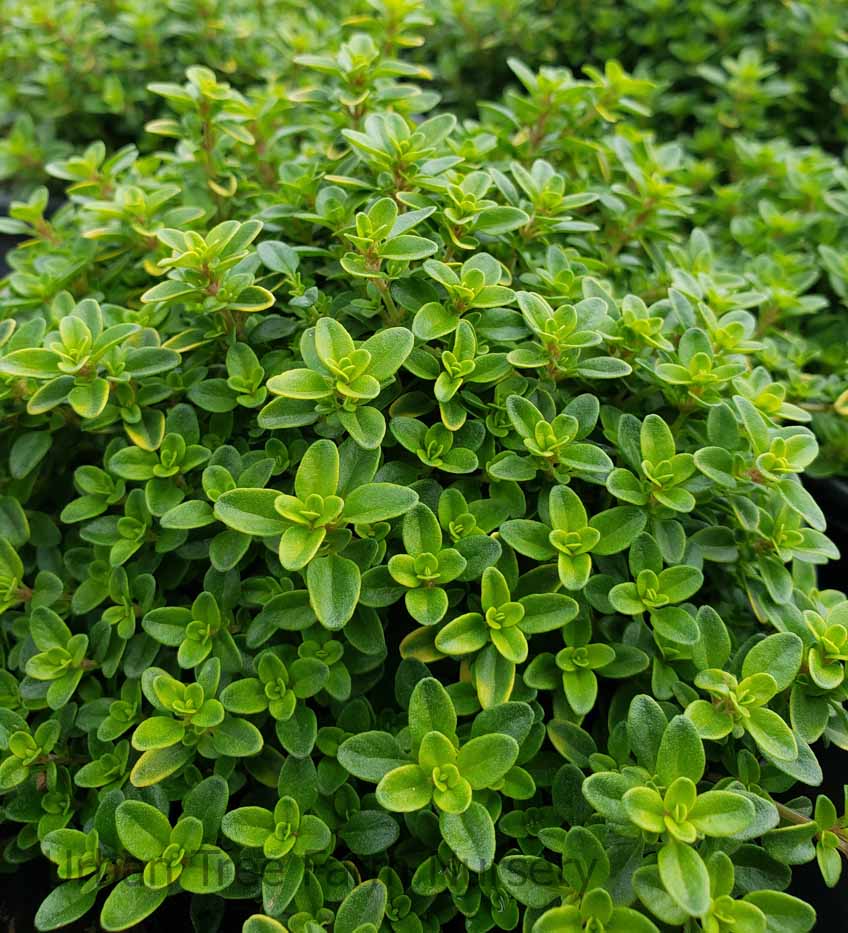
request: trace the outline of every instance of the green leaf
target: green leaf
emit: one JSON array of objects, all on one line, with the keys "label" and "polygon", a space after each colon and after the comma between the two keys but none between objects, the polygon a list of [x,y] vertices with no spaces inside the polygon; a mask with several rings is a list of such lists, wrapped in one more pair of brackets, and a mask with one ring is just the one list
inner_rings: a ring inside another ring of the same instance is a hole
[{"label": "green leaf", "polygon": [[146,303],[155,302],[164,302],[175,301],[181,298],[187,297],[195,292],[194,286],[184,282],[169,279],[159,283],[146,291],[141,296],[141,301]]},{"label": "green leaf", "polygon": [[664,923],[682,926],[686,922],[687,914],[667,892],[660,881],[658,870],[654,865],[640,867],[633,875],[633,884],[634,890],[640,900],[657,919]]},{"label": "green leaf", "polygon": [[442,540],[442,533],[437,519],[433,512],[422,503],[417,503],[405,514],[402,529],[404,546],[408,554],[415,555],[426,553],[437,554],[441,550]]},{"label": "green leaf", "polygon": [[538,561],[550,560],[557,552],[549,540],[550,529],[546,526],[539,522],[521,519],[504,522],[500,528],[500,535],[509,545],[521,554]]},{"label": "green leaf", "polygon": [[133,927],[151,914],[162,904],[168,893],[167,888],[152,890],[146,887],[143,883],[141,874],[133,874],[122,880],[110,892],[101,910],[100,923],[105,931],[119,931]]},{"label": "green leaf", "polygon": [[763,752],[773,758],[782,761],[790,761],[796,758],[798,751],[797,743],[790,729],[777,713],[765,708],[757,708],[749,710],[749,715],[745,723],[745,727]]},{"label": "green leaf", "polygon": [[225,379],[207,379],[194,385],[188,390],[187,395],[190,401],[205,411],[216,413],[227,413],[236,408],[238,404],[237,393],[229,387]]},{"label": "green leaf", "polygon": [[[317,720],[314,712],[306,706],[296,705],[290,719],[284,720],[277,720],[275,726],[277,737],[283,749],[296,758],[307,758],[311,753],[317,737]],[[322,680],[322,685],[326,680],[326,675]],[[326,673],[327,668],[323,666]]]},{"label": "green leaf", "polygon": [[435,645],[438,650],[446,654],[459,655],[474,653],[486,645],[489,639],[489,631],[482,616],[478,613],[467,613],[447,623],[437,634],[435,640]]},{"label": "green leaf", "polygon": [[312,444],[304,454],[295,476],[295,494],[303,502],[311,495],[318,495],[326,498],[335,494],[338,487],[339,477],[339,450],[331,440],[319,440]]},{"label": "green leaf", "polygon": [[227,717],[220,725],[216,726],[212,734],[212,742],[215,749],[219,754],[231,757],[249,757],[260,752],[264,744],[262,735],[254,725],[246,720],[234,717]]},{"label": "green leaf", "polygon": [[667,568],[659,573],[659,583],[660,591],[672,602],[681,602],[689,598],[699,590],[703,582],[703,574],[696,568],[681,565],[681,566]]},{"label": "green leaf", "polygon": [[615,585],[611,588],[608,595],[609,603],[619,612],[626,615],[638,615],[646,609],[639,594],[635,583],[626,582]]},{"label": "green leaf", "polygon": [[632,788],[624,795],[623,801],[625,809],[630,820],[646,832],[660,834],[665,831],[665,810],[663,801],[658,792],[650,788],[641,786]]},{"label": "green leaf", "polygon": [[402,753],[396,739],[387,732],[367,731],[347,738],[338,748],[338,760],[354,777],[373,782],[379,782],[389,771],[403,766],[409,763]]},{"label": "green leaf", "polygon": [[461,747],[457,756],[456,763],[460,773],[471,785],[474,790],[495,786],[515,763],[519,752],[519,745],[512,736],[495,733],[474,738]]},{"label": "green leaf", "polygon": [[673,436],[668,426],[661,417],[655,414],[648,414],[642,423],[640,438],[643,456],[651,463],[659,463],[665,460],[670,460],[675,454],[676,449]]},{"label": "green leaf", "polygon": [[267,383],[267,388],[271,393],[288,398],[314,400],[330,397],[333,393],[333,386],[328,377],[308,369],[292,369],[270,378]]},{"label": "green leaf", "polygon": [[127,447],[116,452],[109,461],[109,470],[124,479],[141,480],[149,479],[154,475],[153,470],[159,463],[159,458],[149,450],[142,450],[137,447]]},{"label": "green leaf", "polygon": [[513,426],[522,438],[533,438],[535,431],[536,425],[544,420],[540,411],[532,402],[518,395],[510,395],[506,403],[506,409]]},{"label": "green leaf", "polygon": [[181,742],[185,734],[185,726],[183,722],[166,716],[154,716],[139,723],[132,736],[132,747],[143,752],[152,749],[164,749]]},{"label": "green leaf", "polygon": [[154,860],[162,854],[170,839],[171,827],[166,817],[156,808],[140,801],[127,800],[118,807],[115,814],[117,832],[122,844],[131,855],[145,862]]},{"label": "green leaf", "polygon": [[730,733],[733,727],[733,721],[730,715],[726,712],[718,709],[709,702],[701,700],[695,700],[686,708],[686,716],[693,724],[700,737],[704,739],[718,740]]},{"label": "green leaf", "polygon": [[629,818],[622,798],[632,787],[638,785],[638,780],[630,776],[613,772],[601,772],[587,776],[582,788],[582,793],[590,804],[602,815],[609,820],[621,823],[627,823]]},{"label": "green leaf", "polygon": [[162,515],[160,521],[163,528],[169,529],[188,530],[206,526],[215,522],[216,518],[211,505],[207,502],[202,500],[191,500],[180,504],[170,509]]},{"label": "green leaf", "polygon": [[383,414],[376,408],[365,405],[361,405],[351,412],[340,410],[335,414],[344,429],[361,448],[369,450],[376,450],[380,448],[386,432],[386,423]]},{"label": "green leaf", "polygon": [[438,248],[436,243],[428,239],[413,235],[401,235],[387,240],[379,246],[378,251],[380,257],[387,260],[408,261],[423,259],[434,254]]},{"label": "green leaf", "polygon": [[767,917],[767,933],[808,933],[816,924],[816,914],[813,908],[796,897],[784,892],[771,890],[752,891],[744,896],[744,901],[758,907]]},{"label": "green leaf", "polygon": [[545,912],[533,925],[533,933],[579,933],[583,928],[583,919],[580,911],[574,904],[561,907],[553,908]]},{"label": "green leaf", "polygon": [[632,367],[626,361],[611,357],[598,356],[581,360],[576,369],[577,373],[585,378],[592,379],[611,379],[622,378],[632,373]]},{"label": "green leaf", "polygon": [[231,712],[243,715],[250,715],[259,713],[268,708],[268,699],[265,694],[262,683],[255,677],[235,681],[224,688],[220,695],[220,699],[226,709]]},{"label": "green leaf", "polygon": [[0,373],[16,376],[39,378],[43,378],[59,374],[60,356],[47,349],[30,348],[32,349],[22,349],[6,354],[0,361]]},{"label": "green leaf", "polygon": [[27,405],[27,412],[34,415],[46,413],[67,401],[68,396],[74,385],[75,379],[70,376],[58,376],[43,384],[32,396]]},{"label": "green leaf", "polygon": [[675,606],[668,606],[653,610],[650,615],[651,625],[654,630],[662,639],[682,645],[694,645],[698,642],[699,630],[696,620],[687,612],[683,609]]},{"label": "green leaf", "polygon": [[387,850],[399,839],[400,829],[396,820],[388,814],[378,810],[361,810],[351,815],[347,822],[339,832],[340,837],[354,854],[368,856]]},{"label": "green leaf", "polygon": [[287,528],[281,538],[278,550],[278,556],[283,567],[287,570],[303,570],[313,559],[318,552],[326,536],[326,531],[323,527],[315,529],[308,528],[300,525],[294,525]]},{"label": "green leaf", "polygon": [[224,573],[236,567],[250,548],[251,540],[250,536],[234,531],[226,531],[218,533],[211,541],[209,552],[210,561],[213,567],[220,572]]},{"label": "green leaf", "polygon": [[254,285],[251,285],[244,289],[240,292],[236,301],[229,303],[232,310],[248,313],[260,311],[270,307],[276,302],[273,293],[262,287]]},{"label": "green leaf", "polygon": [[[29,626],[33,640],[38,648],[44,652],[54,648],[66,648],[71,638],[71,631],[56,613],[46,607],[37,607],[31,614]],[[19,560],[15,566],[19,566]]]},{"label": "green leaf", "polygon": [[524,609],[524,616],[520,623],[521,631],[528,635],[543,633],[561,628],[576,617],[578,613],[578,604],[573,598],[564,594],[552,593],[548,594],[534,594],[522,597],[519,601]]},{"label": "green leaf", "polygon": [[514,688],[516,666],[504,656],[492,645],[483,649],[475,660],[473,671],[479,701],[484,709],[490,709],[508,701]]},{"label": "green leaf", "polygon": [[432,677],[426,677],[417,683],[411,695],[409,705],[409,726],[414,750],[416,751],[426,733],[437,731],[451,739],[456,735],[457,715],[451,698],[440,682]]},{"label": "green leaf", "polygon": [[530,219],[526,212],[518,208],[506,206],[498,206],[496,207],[489,207],[480,212],[474,224],[475,231],[486,233],[493,236],[509,232],[529,223]]},{"label": "green leaf", "polygon": [[409,511],[418,502],[418,495],[414,490],[388,483],[371,483],[360,486],[352,491],[346,498],[342,518],[348,522],[356,524],[372,524],[402,515]]},{"label": "green leaf", "polygon": [[727,450],[717,447],[704,447],[694,452],[694,461],[699,470],[716,483],[726,488],[732,489],[736,487],[737,482],[733,472],[734,468],[733,455]]},{"label": "green leaf", "polygon": [[397,812],[412,812],[426,807],[431,800],[433,788],[428,776],[417,764],[406,764],[388,772],[380,779],[376,791],[377,801],[386,809]]},{"label": "green leaf", "polygon": [[685,777],[697,784],[701,779],[705,768],[705,755],[702,742],[691,720],[682,715],[677,715],[668,724],[663,733],[657,753],[656,766],[657,777],[663,785],[668,786],[681,777]]},{"label": "green leaf", "polygon": [[287,933],[286,929],[283,924],[271,917],[261,914],[255,914],[248,917],[242,926],[242,933]]},{"label": "green leaf", "polygon": [[[274,914],[281,915],[290,903],[301,886],[305,872],[304,858],[291,852],[286,858],[272,861],[273,873],[267,867],[263,873],[262,882],[262,891],[263,909]],[[267,930],[263,933],[278,933],[278,931]]]},{"label": "green leaf", "polygon": [[97,888],[89,890],[84,880],[70,880],[53,889],[41,903],[36,913],[34,921],[36,929],[43,931],[53,930],[70,924],[86,914],[96,902]]},{"label": "green leaf", "polygon": [[658,854],[658,863],[660,878],[665,888],[678,905],[688,914],[696,917],[705,914],[710,904],[710,881],[706,866],[694,848],[672,839],[662,846]]},{"label": "green leaf", "polygon": [[334,933],[356,933],[366,924],[371,924],[374,930],[379,929],[384,919],[388,898],[388,892],[385,885],[379,879],[371,879],[360,884],[348,893],[338,908],[333,927]]},{"label": "green leaf", "polygon": [[371,359],[368,365],[368,373],[380,382],[384,382],[392,377],[409,356],[414,344],[414,335],[407,328],[399,327],[391,327],[377,332],[361,344],[361,349],[366,350],[370,355]]},{"label": "green leaf", "polygon": [[[0,573],[10,581],[21,581],[24,573],[23,564],[17,552],[10,542],[4,537],[0,537]],[[64,644],[64,638],[61,643]]]},{"label": "green leaf", "polygon": [[704,835],[720,837],[729,836],[742,832],[754,820],[755,812],[752,803],[741,795],[726,791],[708,791],[699,795],[694,806],[689,812],[687,819]]},{"label": "green leaf", "polygon": [[[657,758],[664,733],[667,726],[667,718],[658,702],[652,697],[645,694],[639,694],[632,699],[627,716],[627,733],[633,753],[638,763],[652,774],[656,772]],[[668,756],[667,761],[674,761],[669,748],[664,754]],[[672,771],[676,769],[672,764]],[[675,774],[673,779],[680,775]]]},{"label": "green leaf", "polygon": [[444,589],[437,587],[430,588],[422,587],[417,589],[409,590],[405,595],[405,603],[407,610],[414,620],[420,624],[428,626],[437,624],[444,616],[448,609],[449,603],[447,594]]},{"label": "green leaf", "polygon": [[282,534],[288,526],[276,510],[275,503],[279,494],[272,489],[238,488],[223,493],[216,501],[214,507],[215,517],[229,527],[244,534],[260,537],[269,537]]},{"label": "green leaf", "polygon": [[306,576],[310,603],[320,623],[329,630],[337,630],[343,627],[352,617],[359,599],[362,578],[358,567],[352,560],[332,554],[327,556],[313,559],[308,566]]},{"label": "green leaf", "polygon": [[521,903],[532,908],[541,909],[566,893],[567,887],[563,880],[561,868],[539,857],[519,855],[508,855],[498,863],[498,878],[509,893]]},{"label": "green leaf", "polygon": [[618,506],[599,513],[590,520],[589,525],[601,533],[601,539],[592,549],[592,553],[603,556],[618,553],[631,545],[635,539],[644,529],[648,517],[643,510],[628,506]]},{"label": "green leaf", "polygon": [[647,503],[648,497],[643,488],[641,483],[635,475],[626,469],[616,468],[606,478],[606,486],[610,493],[617,498],[635,505],[640,506]]},{"label": "green leaf", "polygon": [[460,862],[476,873],[481,873],[491,867],[494,860],[496,843],[494,825],[488,811],[479,803],[473,801],[463,813],[440,813],[439,826],[443,838]]},{"label": "green leaf", "polygon": [[182,889],[194,894],[211,894],[227,889],[235,880],[235,866],[231,858],[217,846],[207,844],[202,846],[186,860],[179,878],[179,882]]},{"label": "green leaf", "polygon": [[96,378],[90,382],[83,384],[77,384],[68,394],[68,402],[73,410],[83,419],[92,419],[97,417],[102,413],[108,402],[110,386],[106,379]]},{"label": "green leaf", "polygon": [[14,441],[9,452],[9,469],[13,478],[22,479],[30,474],[39,464],[50,450],[52,443],[52,438],[49,431],[31,431],[20,434]]},{"label": "green leaf", "polygon": [[768,673],[775,679],[778,691],[782,691],[792,685],[801,666],[803,646],[801,639],[793,632],[781,632],[769,636],[759,641],[749,650],[744,659],[741,673],[744,678],[760,672]]},{"label": "green leaf", "polygon": [[273,833],[275,826],[274,818],[271,812],[264,808],[256,806],[245,806],[229,812],[223,817],[221,829],[225,836],[240,845],[250,847],[261,848],[269,834]]},{"label": "green leaf", "polygon": [[297,270],[299,263],[299,255],[295,249],[279,241],[265,241],[257,245],[257,252],[263,264],[271,271],[284,274],[292,274]]},{"label": "green leaf", "polygon": [[417,311],[412,324],[414,336],[423,341],[429,341],[453,332],[456,328],[460,318],[457,312],[446,308],[440,303],[433,301],[422,305]]},{"label": "green leaf", "polygon": [[194,786],[183,799],[182,808],[184,816],[193,816],[200,820],[203,825],[203,840],[207,843],[213,843],[217,838],[220,825],[227,806],[229,795],[229,789],[226,781],[218,775],[212,775]]}]

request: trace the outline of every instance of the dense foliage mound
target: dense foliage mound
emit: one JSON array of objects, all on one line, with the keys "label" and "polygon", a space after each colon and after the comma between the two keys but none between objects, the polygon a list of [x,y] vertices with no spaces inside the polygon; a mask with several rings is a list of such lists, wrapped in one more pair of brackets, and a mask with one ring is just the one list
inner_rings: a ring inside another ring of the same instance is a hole
[{"label": "dense foliage mound", "polygon": [[789,892],[793,866],[816,860],[827,885],[836,885],[848,845],[843,804],[819,793],[822,749],[848,749],[848,598],[818,585],[816,568],[839,557],[823,512],[801,478],[848,475],[848,172],[840,156],[845,126],[832,116],[848,101],[848,11],[843,3],[483,2],[20,2],[0,6],[0,97],[10,118],[0,164],[14,197],[0,231],[23,238],[0,282],[0,805],[4,871],[49,859],[55,884],[34,918],[40,931],[66,926],[95,909],[105,930],[126,930],[168,903],[203,933],[243,926],[246,933],[421,933],[440,930],[806,933],[816,912]]}]

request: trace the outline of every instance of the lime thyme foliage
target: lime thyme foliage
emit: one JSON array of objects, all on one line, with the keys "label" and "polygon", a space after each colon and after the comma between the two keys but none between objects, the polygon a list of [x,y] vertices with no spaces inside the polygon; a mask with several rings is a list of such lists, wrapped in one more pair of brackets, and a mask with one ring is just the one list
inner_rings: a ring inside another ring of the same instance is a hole
[{"label": "lime thyme foliage", "polygon": [[131,928],[167,902],[201,932],[229,929],[239,908],[246,933],[430,933],[463,925],[468,930],[803,933],[815,924],[813,908],[787,893],[794,865],[816,861],[828,886],[837,884],[848,847],[845,802],[820,794],[822,749],[848,749],[848,599],[818,585],[816,569],[839,556],[822,510],[801,478],[847,474],[848,173],[839,158],[848,90],[844,3],[678,4],[646,17],[645,3],[533,4],[415,2],[167,4],[12,3],[0,12],[4,109],[0,172],[15,192],[1,230],[23,237],[0,284],[0,805],[6,869],[41,858],[56,882],[34,919],[46,931],[93,913],[107,931]]}]

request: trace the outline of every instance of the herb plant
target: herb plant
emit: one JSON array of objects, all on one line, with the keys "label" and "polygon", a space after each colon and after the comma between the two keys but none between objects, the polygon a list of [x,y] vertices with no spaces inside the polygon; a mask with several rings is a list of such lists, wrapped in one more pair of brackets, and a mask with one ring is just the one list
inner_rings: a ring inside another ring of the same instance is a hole
[{"label": "herb plant", "polygon": [[[837,885],[848,846],[846,801],[821,792],[823,750],[848,750],[848,597],[818,584],[817,569],[840,556],[807,478],[848,474],[848,174],[836,151],[845,127],[821,114],[848,102],[845,5],[739,3],[456,3],[403,0],[143,4],[9,2],[1,8],[2,93],[13,119],[0,146],[0,177],[15,180],[3,232],[22,238],[0,283],[0,812],[3,873],[39,859],[53,882],[33,921],[39,930],[59,929],[89,915],[111,932],[166,914],[205,932],[243,926],[244,933],[434,933],[438,930],[805,933],[817,922],[814,908],[788,891],[794,866],[816,861],[826,885]],[[42,36],[51,51],[33,65],[32,44]]]}]

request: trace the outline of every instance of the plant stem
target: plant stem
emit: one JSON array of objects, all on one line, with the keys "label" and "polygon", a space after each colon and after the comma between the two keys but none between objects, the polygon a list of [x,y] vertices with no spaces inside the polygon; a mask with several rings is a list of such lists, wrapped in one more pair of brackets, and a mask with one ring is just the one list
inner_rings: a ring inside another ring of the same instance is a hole
[{"label": "plant stem", "polygon": [[[777,801],[773,801],[780,815],[781,819],[793,825],[805,825],[815,821]],[[839,841],[838,849],[845,858],[848,859],[848,839],[841,828],[833,827],[829,829],[838,837]]]},{"label": "plant stem", "polygon": [[391,294],[389,283],[382,280],[375,280],[375,284],[381,295],[387,311],[386,319],[386,323],[390,325],[395,325],[403,319]]}]

